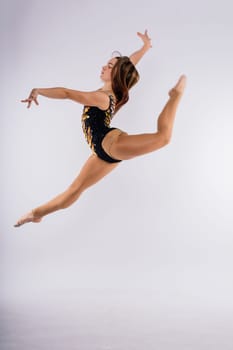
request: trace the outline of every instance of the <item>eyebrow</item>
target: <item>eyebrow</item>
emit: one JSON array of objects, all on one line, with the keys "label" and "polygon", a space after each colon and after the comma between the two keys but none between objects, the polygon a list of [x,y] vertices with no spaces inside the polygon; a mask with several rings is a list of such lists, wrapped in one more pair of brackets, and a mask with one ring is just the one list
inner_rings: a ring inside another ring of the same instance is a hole
[{"label": "eyebrow", "polygon": [[113,67],[113,65],[110,61],[108,64],[108,65]]}]

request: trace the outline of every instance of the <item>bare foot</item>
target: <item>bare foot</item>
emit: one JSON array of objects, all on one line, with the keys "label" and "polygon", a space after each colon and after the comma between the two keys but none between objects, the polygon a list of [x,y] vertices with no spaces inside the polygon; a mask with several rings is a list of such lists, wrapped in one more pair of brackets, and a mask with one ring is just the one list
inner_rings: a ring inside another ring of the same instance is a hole
[{"label": "bare foot", "polygon": [[33,210],[31,211],[20,218],[14,226],[14,227],[18,227],[23,225],[23,224],[31,222],[38,223],[43,219],[38,217],[36,219],[35,215],[34,217]]},{"label": "bare foot", "polygon": [[172,97],[181,96],[183,94],[186,84],[187,79],[185,75],[182,75],[179,79],[177,83],[169,92],[169,96]]}]

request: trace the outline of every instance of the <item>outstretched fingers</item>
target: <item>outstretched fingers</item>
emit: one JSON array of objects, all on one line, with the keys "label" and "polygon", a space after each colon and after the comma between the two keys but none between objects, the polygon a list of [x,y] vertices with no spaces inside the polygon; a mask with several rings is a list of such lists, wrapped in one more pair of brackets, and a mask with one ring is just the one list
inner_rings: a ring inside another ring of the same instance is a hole
[{"label": "outstretched fingers", "polygon": [[151,39],[148,35],[148,31],[146,29],[144,33],[145,34],[138,32],[137,31],[137,35],[140,37],[146,47],[147,46],[148,48],[152,47],[151,43]]},{"label": "outstretched fingers", "polygon": [[34,99],[32,98],[28,99],[30,98],[23,100],[21,100],[21,102],[26,103],[28,103],[27,108],[30,108],[31,107],[31,103],[34,101],[36,105],[40,105],[39,104],[36,98]]},{"label": "outstretched fingers", "polygon": [[39,105],[37,98],[38,94],[38,93],[37,89],[33,89],[30,94],[28,98],[23,100],[21,100],[21,102],[26,103],[28,103],[27,108],[30,108],[31,107],[31,103],[34,101],[35,104],[38,105]]}]

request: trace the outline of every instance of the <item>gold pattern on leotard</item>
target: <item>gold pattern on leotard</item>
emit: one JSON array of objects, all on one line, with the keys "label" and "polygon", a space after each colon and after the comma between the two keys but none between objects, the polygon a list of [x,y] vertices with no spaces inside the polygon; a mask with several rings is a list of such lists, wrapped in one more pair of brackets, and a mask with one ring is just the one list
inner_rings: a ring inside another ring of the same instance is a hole
[{"label": "gold pattern on leotard", "polygon": [[93,152],[95,152],[95,144],[93,140],[94,135],[98,133],[102,133],[103,129],[110,128],[110,124],[113,117],[113,115],[115,108],[115,103],[114,99],[112,95],[109,95],[110,102],[109,107],[107,110],[102,110],[96,107],[90,106],[84,106],[82,117],[81,122],[82,120],[82,126],[83,130],[86,140]]}]

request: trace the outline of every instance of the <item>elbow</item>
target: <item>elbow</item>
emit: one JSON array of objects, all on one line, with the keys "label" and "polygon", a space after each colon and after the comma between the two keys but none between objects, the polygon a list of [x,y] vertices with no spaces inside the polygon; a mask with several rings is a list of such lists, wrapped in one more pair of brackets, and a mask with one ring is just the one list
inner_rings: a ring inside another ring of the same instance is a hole
[{"label": "elbow", "polygon": [[62,90],[63,88],[63,93],[64,99],[70,99],[69,89],[63,87]]}]

